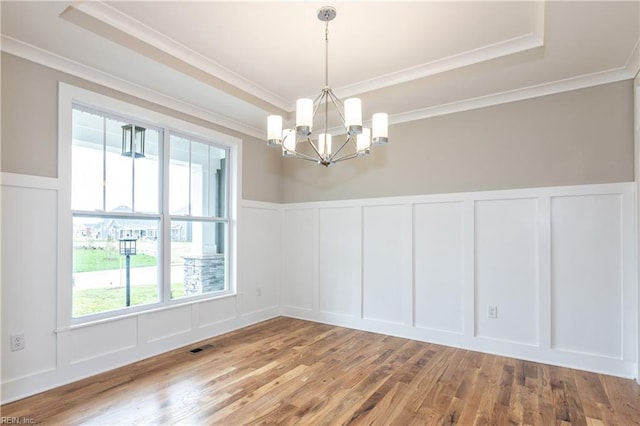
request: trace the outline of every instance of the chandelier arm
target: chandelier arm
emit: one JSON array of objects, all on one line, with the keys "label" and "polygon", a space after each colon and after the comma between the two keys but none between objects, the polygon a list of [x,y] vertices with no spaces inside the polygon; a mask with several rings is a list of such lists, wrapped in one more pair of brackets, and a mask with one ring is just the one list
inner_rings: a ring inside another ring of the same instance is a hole
[{"label": "chandelier arm", "polygon": [[335,95],[331,89],[329,89],[327,93],[335,107],[344,125],[346,124],[346,121],[342,109],[343,111],[343,105],[339,98]]},{"label": "chandelier arm", "polygon": [[[327,95],[325,89],[323,89],[318,97],[317,96],[313,103],[314,104],[314,108],[312,116],[312,121],[315,121],[316,116],[319,109]],[[325,134],[326,132],[326,127],[325,129]]]},{"label": "chandelier arm", "polygon": [[331,88],[326,89],[329,93],[334,103],[340,106],[341,110],[342,109],[344,108],[343,103],[335,94]]},{"label": "chandelier arm", "polygon": [[338,149],[335,153],[331,155],[330,160],[330,161],[334,161],[333,160],[341,151],[349,142],[353,138],[350,136],[348,136],[346,140],[344,142]]},{"label": "chandelier arm", "polygon": [[353,159],[358,157],[358,155],[357,153],[353,153],[341,157],[334,160],[332,158],[331,162],[334,163],[336,163],[347,160]]},{"label": "chandelier arm", "polygon": [[293,156],[296,158],[303,159],[316,162],[320,159],[321,160],[322,158],[317,149],[308,136],[307,139],[299,142],[296,142],[296,144],[303,143],[308,143],[311,145],[317,156],[318,157],[314,157],[297,151],[293,151]]},{"label": "chandelier arm", "polygon": [[313,142],[308,136],[307,139],[307,140],[302,142],[306,142],[309,143],[315,152],[318,158],[322,160],[322,156],[318,150],[316,146]]},{"label": "chandelier arm", "polygon": [[325,95],[325,90],[323,89],[317,97],[313,100],[314,110],[314,115],[315,117],[315,112],[319,107]]},{"label": "chandelier arm", "polygon": [[353,146],[357,151],[357,136],[356,138],[352,137],[351,140],[353,144]]},{"label": "chandelier arm", "polygon": [[321,160],[312,157],[301,155],[296,154],[294,157],[295,158],[311,162],[318,164],[321,163]]}]

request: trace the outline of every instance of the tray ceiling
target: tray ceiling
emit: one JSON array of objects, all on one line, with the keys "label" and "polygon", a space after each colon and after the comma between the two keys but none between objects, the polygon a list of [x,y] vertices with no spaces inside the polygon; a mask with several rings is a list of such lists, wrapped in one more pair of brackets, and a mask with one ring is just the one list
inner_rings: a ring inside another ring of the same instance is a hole
[{"label": "tray ceiling", "polygon": [[[329,23],[329,83],[339,96],[361,96],[366,109],[389,111],[393,123],[457,110],[634,77],[639,65],[640,2],[494,2],[472,1],[355,2],[326,2],[337,9],[337,18]],[[66,71],[83,68],[82,74],[98,73],[111,80],[123,81],[138,90],[148,91],[199,111],[197,115],[257,136],[264,131],[264,117],[271,112],[291,112],[296,98],[316,95],[324,84],[324,23],[316,19],[316,12],[325,2],[292,1],[226,2],[20,2],[2,1],[2,50],[42,62],[65,64]]]}]

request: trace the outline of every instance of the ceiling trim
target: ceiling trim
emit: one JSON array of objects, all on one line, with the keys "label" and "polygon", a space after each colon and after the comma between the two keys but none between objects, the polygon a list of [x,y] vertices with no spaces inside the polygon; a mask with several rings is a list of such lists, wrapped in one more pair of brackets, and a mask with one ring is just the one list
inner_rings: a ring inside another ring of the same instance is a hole
[{"label": "ceiling trim", "polygon": [[459,101],[392,115],[389,119],[389,124],[397,124],[459,112],[529,99],[549,95],[611,83],[632,79],[635,74],[625,66],[591,74],[576,77],[497,93]]},{"label": "ceiling trim", "polygon": [[72,3],[60,16],[64,18],[69,9],[76,10],[102,22],[107,25],[141,41],[191,66],[199,69],[241,90],[281,109],[286,110],[290,105],[288,101],[197,52],[114,8],[100,1]]},{"label": "ceiling trim", "polygon": [[640,36],[631,52],[626,62],[626,69],[636,77],[640,72]]},{"label": "ceiling trim", "polygon": [[370,91],[423,78],[440,73],[509,55],[544,46],[545,11],[546,1],[534,2],[533,27],[531,33],[453,55],[413,67],[374,78],[351,85],[335,88],[334,91],[339,98],[346,98]]},{"label": "ceiling trim", "polygon": [[346,98],[367,92],[423,78],[444,72],[483,62],[540,47],[544,45],[543,40],[529,35],[503,41],[490,45],[444,58],[412,68],[399,71],[351,85],[338,88],[333,91],[341,98]]},{"label": "ceiling trim", "polygon": [[264,139],[264,129],[259,129],[215,112],[207,110],[184,101],[161,93],[154,90],[128,81],[92,67],[88,66],[2,34],[1,39],[0,50],[5,52],[57,70],[133,96],[156,104],[161,105],[223,127],[260,139]]},{"label": "ceiling trim", "polygon": [[[238,89],[258,98],[287,112],[292,112],[295,108],[295,99],[286,99],[249,80],[182,44],[101,1],[73,3],[61,16],[65,17],[69,10],[76,10],[159,50],[170,56],[229,84]],[[350,85],[334,88],[334,92],[340,98],[346,98],[379,89],[423,78],[440,73],[540,47],[544,45],[544,35],[546,0],[533,3],[532,29],[530,33],[471,50],[399,71],[376,77]],[[92,24],[85,27],[91,31]]]},{"label": "ceiling trim", "polygon": [[[163,94],[149,88],[135,84],[120,78],[7,36],[2,34],[0,49],[5,52],[57,70],[160,105],[166,105],[172,109],[256,138],[260,140],[264,139],[265,129],[253,127],[233,119]],[[472,98],[391,115],[389,119],[389,124],[397,124],[518,101],[621,81],[634,78],[640,58],[640,41],[630,56],[625,66],[605,71],[563,80]],[[330,131],[340,132],[337,128]]]}]

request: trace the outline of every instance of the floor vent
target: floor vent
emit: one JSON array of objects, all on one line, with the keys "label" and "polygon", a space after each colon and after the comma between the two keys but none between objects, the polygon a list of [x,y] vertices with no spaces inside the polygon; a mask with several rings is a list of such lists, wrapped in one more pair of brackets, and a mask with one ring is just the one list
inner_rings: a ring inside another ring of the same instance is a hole
[{"label": "floor vent", "polygon": [[205,344],[205,345],[193,349],[189,351],[189,352],[193,354],[198,353],[202,351],[210,349],[214,347],[214,345],[210,344]]}]

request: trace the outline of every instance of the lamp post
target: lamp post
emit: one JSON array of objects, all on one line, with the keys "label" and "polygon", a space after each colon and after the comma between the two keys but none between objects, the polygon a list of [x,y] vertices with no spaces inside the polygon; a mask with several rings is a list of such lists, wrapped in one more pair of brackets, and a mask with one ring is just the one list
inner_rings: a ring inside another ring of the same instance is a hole
[{"label": "lamp post", "polygon": [[136,255],[136,239],[128,237],[129,238],[123,238],[119,240],[120,245],[119,246],[120,255],[126,256],[126,307],[130,306],[130,255]]}]

